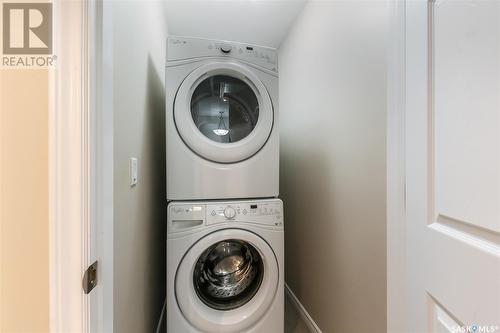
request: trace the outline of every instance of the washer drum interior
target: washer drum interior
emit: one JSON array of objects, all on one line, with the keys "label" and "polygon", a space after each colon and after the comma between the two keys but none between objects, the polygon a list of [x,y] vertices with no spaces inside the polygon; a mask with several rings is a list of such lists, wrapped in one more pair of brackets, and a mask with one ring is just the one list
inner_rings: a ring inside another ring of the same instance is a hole
[{"label": "washer drum interior", "polygon": [[257,292],[261,284],[263,277],[263,266],[262,259],[258,251],[249,243],[241,240],[229,239],[217,243],[211,246],[202,253],[198,259],[194,271],[193,278],[194,288],[199,298],[208,306],[217,310],[231,310],[239,307],[250,301]]}]

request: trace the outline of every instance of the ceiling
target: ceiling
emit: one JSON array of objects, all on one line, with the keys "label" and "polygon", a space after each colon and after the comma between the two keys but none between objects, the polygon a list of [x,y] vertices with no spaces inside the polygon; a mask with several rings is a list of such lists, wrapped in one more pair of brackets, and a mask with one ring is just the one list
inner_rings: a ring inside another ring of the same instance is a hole
[{"label": "ceiling", "polygon": [[286,36],[295,19],[302,9],[306,0],[234,0],[216,1],[212,0],[184,1],[167,0],[165,7],[169,35],[197,37],[235,41],[278,48]]}]

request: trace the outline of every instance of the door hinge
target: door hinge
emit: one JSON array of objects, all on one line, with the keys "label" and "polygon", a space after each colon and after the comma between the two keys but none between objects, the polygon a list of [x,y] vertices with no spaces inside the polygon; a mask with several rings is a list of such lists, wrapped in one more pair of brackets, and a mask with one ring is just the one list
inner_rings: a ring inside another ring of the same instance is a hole
[{"label": "door hinge", "polygon": [[93,264],[88,267],[84,274],[83,281],[83,289],[85,293],[85,294],[89,294],[94,288],[97,284],[97,269],[98,263],[96,260]]}]

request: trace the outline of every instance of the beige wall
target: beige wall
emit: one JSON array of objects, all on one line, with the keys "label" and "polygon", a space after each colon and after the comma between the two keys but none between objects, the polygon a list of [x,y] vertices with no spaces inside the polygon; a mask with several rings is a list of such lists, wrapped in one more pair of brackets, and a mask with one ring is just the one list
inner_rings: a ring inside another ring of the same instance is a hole
[{"label": "beige wall", "polygon": [[14,70],[0,70],[0,216],[0,332],[47,332],[49,328],[48,251],[48,70],[26,70],[16,69]]},{"label": "beige wall", "polygon": [[386,202],[385,135],[386,131],[385,50],[385,29],[386,15],[385,2],[367,1],[312,1],[307,4],[280,50],[281,192],[285,208],[286,281],[324,332],[386,332]]},{"label": "beige wall", "polygon": [[[113,195],[114,223],[114,317],[113,321],[114,331],[122,333],[154,332],[159,318],[165,295],[166,190],[165,185],[165,114],[164,73],[167,33],[164,4],[155,1],[141,2],[114,1],[110,3],[112,12],[113,46],[113,65],[114,177]],[[139,181],[135,188],[129,185],[129,157],[138,157]]]}]

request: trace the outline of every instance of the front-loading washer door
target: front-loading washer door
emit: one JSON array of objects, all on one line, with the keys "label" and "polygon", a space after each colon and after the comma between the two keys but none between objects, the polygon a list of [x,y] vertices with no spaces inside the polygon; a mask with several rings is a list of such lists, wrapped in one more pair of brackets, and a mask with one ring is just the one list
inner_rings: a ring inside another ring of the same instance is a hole
[{"label": "front-loading washer door", "polygon": [[272,130],[274,117],[272,102],[264,85],[254,73],[243,65],[229,62],[216,62],[203,65],[195,69],[185,78],[176,94],[174,105],[174,120],[179,134],[185,143],[193,152],[210,161],[221,163],[234,163],[247,159],[259,151],[267,141]]},{"label": "front-loading washer door", "polygon": [[175,279],[175,295],[181,312],[191,325],[204,332],[225,333],[241,332],[257,323],[267,311],[275,298],[279,279],[279,270],[277,260],[270,246],[259,236],[249,231],[238,229],[223,229],[212,233],[202,238],[191,247],[183,258],[178,268]]}]

